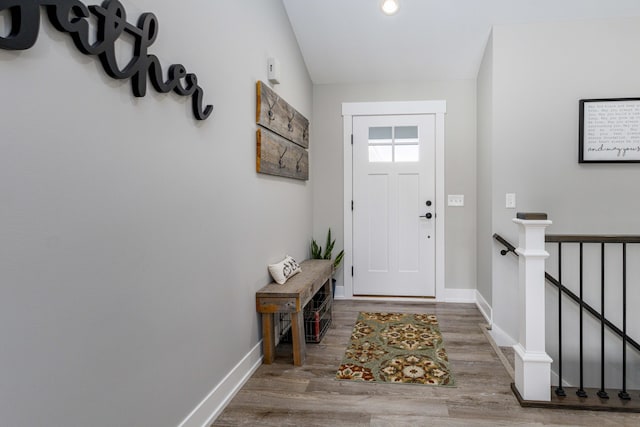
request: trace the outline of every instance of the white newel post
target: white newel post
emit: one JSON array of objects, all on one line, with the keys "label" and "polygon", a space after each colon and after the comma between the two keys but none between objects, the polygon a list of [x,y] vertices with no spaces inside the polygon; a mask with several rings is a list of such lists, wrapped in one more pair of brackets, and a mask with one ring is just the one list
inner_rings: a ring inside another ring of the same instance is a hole
[{"label": "white newel post", "polygon": [[547,214],[533,213],[518,213],[513,222],[519,226],[519,245],[515,252],[519,255],[519,284],[518,307],[520,318],[519,343],[514,346],[515,354],[515,385],[523,400],[551,401],[551,366],[552,360],[545,350],[545,260],[549,255],[545,248],[545,229],[553,223],[547,219]]}]

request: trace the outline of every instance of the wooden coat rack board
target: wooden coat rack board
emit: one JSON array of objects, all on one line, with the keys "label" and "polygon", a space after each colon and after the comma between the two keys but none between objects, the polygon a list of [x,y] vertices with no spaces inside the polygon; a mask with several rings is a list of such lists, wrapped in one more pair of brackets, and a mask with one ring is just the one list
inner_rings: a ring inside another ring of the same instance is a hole
[{"label": "wooden coat rack board", "polygon": [[309,144],[309,121],[294,108],[285,101],[263,82],[258,81],[256,85],[257,98],[256,121],[260,128],[256,131],[257,143],[256,171],[262,173],[304,180],[308,180],[309,174],[308,148]]}]

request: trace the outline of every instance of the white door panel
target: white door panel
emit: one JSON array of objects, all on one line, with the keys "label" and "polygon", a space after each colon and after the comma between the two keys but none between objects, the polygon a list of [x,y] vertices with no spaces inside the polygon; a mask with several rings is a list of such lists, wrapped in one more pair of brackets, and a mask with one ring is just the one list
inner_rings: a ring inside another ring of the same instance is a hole
[{"label": "white door panel", "polygon": [[[353,186],[354,200],[353,225],[354,295],[423,296],[435,296],[435,114],[401,116],[358,116],[353,118]],[[426,213],[432,214],[430,220],[425,217]]]},{"label": "white door panel", "polygon": [[366,218],[367,222],[366,229],[369,239],[368,264],[368,270],[379,272],[389,272],[389,208],[388,204],[389,194],[389,176],[373,174],[367,177],[368,202],[369,210],[376,212],[376,215],[368,215]]}]

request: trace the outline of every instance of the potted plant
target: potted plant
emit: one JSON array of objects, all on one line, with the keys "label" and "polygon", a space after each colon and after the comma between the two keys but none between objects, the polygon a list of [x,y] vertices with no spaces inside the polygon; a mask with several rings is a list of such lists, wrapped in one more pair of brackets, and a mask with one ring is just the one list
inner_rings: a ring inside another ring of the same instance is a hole
[{"label": "potted plant", "polygon": [[[311,246],[311,258],[316,259],[321,259],[332,260],[332,251],[335,243],[335,239],[332,240],[331,229],[329,228],[326,241],[324,252],[322,246],[318,245],[314,238],[312,239]],[[333,273],[337,270],[341,263],[344,255],[344,250],[341,250],[333,261]],[[335,293],[336,279],[332,278],[333,295]]]}]

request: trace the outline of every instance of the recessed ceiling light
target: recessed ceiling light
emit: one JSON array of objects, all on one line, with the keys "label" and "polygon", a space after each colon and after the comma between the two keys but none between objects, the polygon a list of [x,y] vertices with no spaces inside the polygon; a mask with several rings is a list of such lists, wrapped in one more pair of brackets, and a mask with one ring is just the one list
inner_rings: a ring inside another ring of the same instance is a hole
[{"label": "recessed ceiling light", "polygon": [[381,4],[381,8],[383,12],[387,15],[392,15],[396,13],[398,11],[399,7],[399,0],[382,0]]}]

